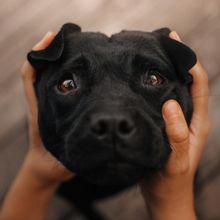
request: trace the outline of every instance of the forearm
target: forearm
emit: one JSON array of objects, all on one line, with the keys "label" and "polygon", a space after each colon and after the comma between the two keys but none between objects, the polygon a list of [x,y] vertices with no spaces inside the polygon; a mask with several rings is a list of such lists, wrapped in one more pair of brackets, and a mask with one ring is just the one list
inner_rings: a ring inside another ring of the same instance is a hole
[{"label": "forearm", "polygon": [[57,184],[47,185],[37,179],[31,172],[28,166],[24,163],[21,169],[11,187],[6,197],[0,212],[0,220],[21,220],[25,219],[38,220],[44,220],[47,215],[50,203],[56,190],[58,186]]},{"label": "forearm", "polygon": [[150,214],[152,220],[177,220],[175,219],[182,220],[194,220],[198,219],[196,217],[194,205],[193,194],[190,190],[182,196],[178,198],[172,199],[173,198],[163,199],[153,199],[150,201],[147,199],[145,199],[147,208]]}]

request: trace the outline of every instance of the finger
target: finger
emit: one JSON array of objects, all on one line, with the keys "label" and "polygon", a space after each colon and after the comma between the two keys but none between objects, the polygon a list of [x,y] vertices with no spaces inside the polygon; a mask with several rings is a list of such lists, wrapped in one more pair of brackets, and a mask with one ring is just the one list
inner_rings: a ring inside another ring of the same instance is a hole
[{"label": "finger", "polygon": [[55,36],[53,32],[49,31],[49,33],[48,31],[44,37],[43,37],[41,41],[36,44],[32,49],[33,50],[40,50],[44,49],[51,43]]},{"label": "finger", "polygon": [[[191,89],[191,93],[193,101],[193,113],[190,127],[192,131],[197,138],[206,137],[209,129],[208,108],[208,76],[206,72],[199,62],[197,62],[194,66],[189,72],[193,77],[193,83]],[[182,42],[178,34],[174,31],[172,31],[169,36],[174,39],[178,41]]]},{"label": "finger", "polygon": [[163,105],[162,112],[165,123],[165,127],[169,142],[171,146],[172,150],[171,154],[175,154],[175,157],[172,158],[178,158],[185,157],[189,154],[188,153],[189,131],[184,115],[181,108],[178,103],[174,100],[169,100]]},{"label": "finger", "polygon": [[[25,61],[24,65],[22,67],[21,71],[23,80],[33,81],[32,82],[35,80],[35,72],[33,68],[29,62],[27,61]],[[41,41],[36,44],[33,48],[33,50],[38,50],[46,48],[52,41],[53,40],[55,35],[51,32],[48,32],[42,39]]]},{"label": "finger", "polygon": [[30,75],[31,76],[27,76],[24,78],[23,79],[24,90],[27,102],[28,112],[29,113],[31,113],[35,115],[37,114],[37,101],[35,93],[33,84],[35,79],[34,72],[34,71],[30,64],[29,64],[26,60],[24,65],[28,65],[25,67],[27,72],[28,70]]},{"label": "finger", "polygon": [[23,65],[21,69],[22,79],[24,80],[28,79],[29,80],[34,81],[35,77],[34,69],[27,60],[26,60]]},{"label": "finger", "polygon": [[201,138],[199,137],[204,135],[203,134],[207,132],[209,126],[208,113],[208,77],[206,72],[203,68],[199,62],[196,63],[196,64],[190,71],[193,77],[193,83],[191,87],[191,92],[193,103],[193,113],[191,123],[191,129],[196,135],[200,135],[196,138]]},{"label": "finger", "polygon": [[[31,115],[35,116],[37,113],[37,104],[36,97],[34,89],[33,84],[35,80],[35,71],[28,61],[25,61],[24,65],[23,65],[21,70],[22,74],[23,83],[24,85],[24,89],[27,101],[28,107],[28,111],[29,115]],[[51,43],[54,38],[54,34],[52,32],[48,32],[39,43],[38,43],[32,48],[35,49],[43,49],[46,47]]]},{"label": "finger", "polygon": [[169,35],[169,37],[180,42],[182,42],[181,38],[179,36],[176,31],[171,31]]},{"label": "finger", "polygon": [[190,142],[190,155],[190,159],[192,163],[192,166],[196,168],[201,157],[202,153],[204,149],[205,143],[207,139],[208,134],[210,125],[208,113],[208,79],[206,71],[203,68],[199,62],[197,62],[195,66],[190,70],[190,72],[193,76],[193,83],[191,87],[191,91],[193,103],[193,112],[191,121],[190,126],[190,131],[191,135]]}]

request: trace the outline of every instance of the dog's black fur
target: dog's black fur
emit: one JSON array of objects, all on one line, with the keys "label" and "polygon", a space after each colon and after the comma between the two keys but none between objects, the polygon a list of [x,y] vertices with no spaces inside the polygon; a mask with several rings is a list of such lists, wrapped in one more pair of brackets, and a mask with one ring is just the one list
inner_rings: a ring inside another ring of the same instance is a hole
[{"label": "dog's black fur", "polygon": [[[180,103],[187,121],[189,124],[192,111],[192,106],[189,88],[192,79],[187,71],[196,63],[196,57],[193,51],[183,44],[169,38],[170,29],[164,28],[152,32],[130,31],[123,31],[108,37],[102,33],[86,32],[81,32],[80,27],[74,24],[65,24],[52,42],[44,51],[31,51],[28,55],[28,59],[37,71],[37,77],[35,86],[39,104],[39,129],[45,147],[49,151],[69,169],[79,175],[73,180],[64,184],[60,191],[67,197],[78,204],[85,203],[95,199],[110,195],[136,183],[142,178],[159,169],[165,164],[170,152],[170,147],[165,132],[161,109],[164,102],[169,99],[175,99]],[[59,89],[60,82],[74,78],[75,89],[69,92],[62,93]],[[148,82],[151,74],[158,76],[161,81],[155,85]],[[84,205],[84,211],[88,210],[88,206]]]}]

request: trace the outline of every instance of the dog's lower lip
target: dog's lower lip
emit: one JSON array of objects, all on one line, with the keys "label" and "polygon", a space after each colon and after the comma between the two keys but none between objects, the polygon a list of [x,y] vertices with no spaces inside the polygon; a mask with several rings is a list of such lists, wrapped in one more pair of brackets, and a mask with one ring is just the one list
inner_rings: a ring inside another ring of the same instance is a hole
[{"label": "dog's lower lip", "polygon": [[107,164],[106,162],[106,167],[110,169],[117,169],[130,168],[132,165],[126,162],[116,162],[118,163],[114,162],[108,162]]},{"label": "dog's lower lip", "polygon": [[112,172],[116,171],[116,172],[120,170],[120,171],[127,170],[135,170],[141,167],[137,166],[139,165],[135,165],[128,162],[126,162],[122,161],[124,162],[119,161],[121,162],[112,161],[108,161],[105,163],[103,163],[92,168],[91,166],[90,169],[84,170],[84,173],[88,173],[87,172],[91,173],[95,172],[93,173],[102,172],[100,173],[104,172],[104,173],[108,171]]}]

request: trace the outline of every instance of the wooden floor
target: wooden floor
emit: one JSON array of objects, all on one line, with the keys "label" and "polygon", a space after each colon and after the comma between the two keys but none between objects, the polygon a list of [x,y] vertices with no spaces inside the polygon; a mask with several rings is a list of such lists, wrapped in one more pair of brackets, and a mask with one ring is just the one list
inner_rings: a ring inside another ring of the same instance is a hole
[{"label": "wooden floor", "polygon": [[[80,24],[83,30],[101,31],[109,35],[122,29],[129,29],[152,30],[160,27],[167,26],[177,31],[185,42],[197,51],[200,60],[208,71],[210,80],[210,113],[212,128],[201,165],[201,189],[196,202],[198,210],[199,219],[210,220],[220,219],[220,211],[219,207],[220,201],[220,42],[220,1],[190,0],[181,1],[171,0],[135,0],[80,0],[46,0],[42,1],[22,0],[1,1],[0,8],[0,121],[0,199],[3,200],[5,193],[23,161],[27,147],[27,139],[26,112],[23,92],[19,72],[26,55],[31,48],[48,30],[57,31],[64,22],[72,22]],[[101,202],[97,205],[104,214],[113,220],[142,220],[147,219],[143,201],[137,188],[133,188],[127,192],[106,201]],[[60,199],[56,197],[50,211],[50,220],[57,220],[71,210],[71,206]],[[72,215],[71,219],[81,219]]]}]

